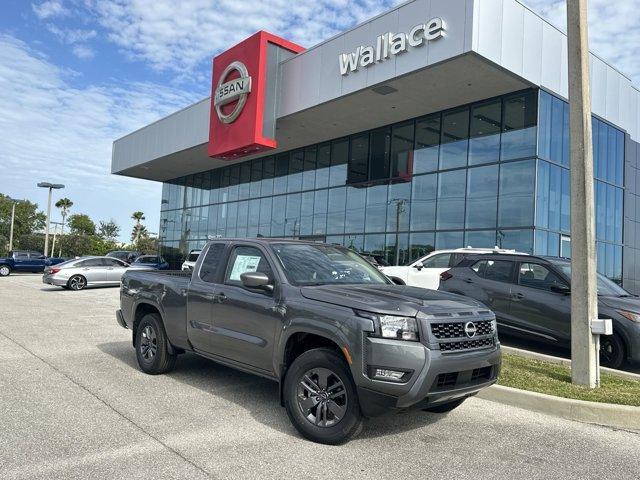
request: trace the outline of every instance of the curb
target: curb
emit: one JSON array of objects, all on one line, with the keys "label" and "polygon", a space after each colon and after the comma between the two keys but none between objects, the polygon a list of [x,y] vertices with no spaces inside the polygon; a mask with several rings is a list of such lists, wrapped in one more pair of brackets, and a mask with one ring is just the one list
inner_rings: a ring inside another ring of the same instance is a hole
[{"label": "curb", "polygon": [[521,408],[578,422],[602,425],[627,430],[633,430],[640,431],[640,407],[574,400],[540,393],[527,391],[499,385],[493,385],[480,391],[476,397]]},{"label": "curb", "polygon": [[[571,360],[569,359],[548,355],[508,346],[501,345],[501,350],[505,353],[516,355],[536,360],[548,361],[547,362],[569,366],[571,365]],[[601,372],[607,373],[613,375],[629,380],[640,381],[640,374],[633,373],[606,367],[600,367]]]}]

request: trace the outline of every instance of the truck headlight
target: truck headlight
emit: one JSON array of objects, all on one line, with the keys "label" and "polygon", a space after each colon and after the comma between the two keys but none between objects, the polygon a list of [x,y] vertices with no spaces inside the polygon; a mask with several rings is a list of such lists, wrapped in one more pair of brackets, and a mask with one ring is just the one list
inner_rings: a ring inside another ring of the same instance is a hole
[{"label": "truck headlight", "polygon": [[374,324],[375,332],[374,336],[393,339],[412,341],[418,341],[419,339],[417,323],[416,319],[412,317],[408,317],[389,315],[381,315],[369,312],[360,311],[356,311],[357,315],[362,317],[371,319]]}]

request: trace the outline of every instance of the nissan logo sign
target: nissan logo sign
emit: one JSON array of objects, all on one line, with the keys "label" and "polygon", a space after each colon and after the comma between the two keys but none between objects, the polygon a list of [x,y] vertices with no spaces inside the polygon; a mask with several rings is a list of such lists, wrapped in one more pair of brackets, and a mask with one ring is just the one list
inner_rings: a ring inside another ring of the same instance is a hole
[{"label": "nissan logo sign", "polygon": [[477,331],[477,329],[476,325],[472,322],[467,322],[464,327],[464,329],[466,336],[470,338],[475,336]]},{"label": "nissan logo sign", "polygon": [[[215,92],[214,105],[218,118],[222,123],[229,124],[236,120],[245,105],[248,95],[251,91],[251,78],[246,67],[242,62],[234,61],[225,68],[218,81]],[[237,102],[231,113],[224,113],[222,107],[233,102]],[[239,77],[226,81],[233,72],[237,72]]]}]

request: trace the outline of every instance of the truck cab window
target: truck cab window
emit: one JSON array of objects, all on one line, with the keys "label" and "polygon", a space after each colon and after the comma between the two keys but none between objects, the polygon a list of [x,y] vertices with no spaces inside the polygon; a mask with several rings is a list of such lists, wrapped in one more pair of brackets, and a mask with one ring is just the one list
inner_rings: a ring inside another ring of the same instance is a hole
[{"label": "truck cab window", "polygon": [[226,243],[215,243],[210,245],[210,246],[200,268],[200,279],[209,283],[217,283],[218,275],[218,271]]},{"label": "truck cab window", "polygon": [[264,273],[269,279],[273,279],[273,273],[268,261],[263,254],[258,248],[246,246],[239,246],[235,248],[230,257],[225,277],[225,283],[241,285],[241,274],[248,272],[257,272]]}]

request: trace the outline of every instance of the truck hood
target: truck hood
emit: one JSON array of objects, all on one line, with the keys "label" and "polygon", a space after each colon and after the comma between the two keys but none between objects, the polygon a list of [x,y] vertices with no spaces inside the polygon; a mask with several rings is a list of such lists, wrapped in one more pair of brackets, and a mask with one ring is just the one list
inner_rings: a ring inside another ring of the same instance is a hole
[{"label": "truck hood", "polygon": [[482,304],[472,299],[455,294],[409,286],[399,285],[324,285],[318,286],[301,287],[301,295],[309,299],[356,309],[381,314],[408,316],[415,316],[420,312],[428,314],[468,310],[472,308],[487,308]]}]

